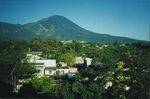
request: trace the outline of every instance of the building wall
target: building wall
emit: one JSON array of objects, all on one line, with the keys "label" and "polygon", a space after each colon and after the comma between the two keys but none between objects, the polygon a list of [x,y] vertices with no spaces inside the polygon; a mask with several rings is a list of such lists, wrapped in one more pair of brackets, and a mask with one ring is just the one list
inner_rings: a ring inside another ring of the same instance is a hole
[{"label": "building wall", "polygon": [[90,58],[86,58],[86,60],[87,66],[91,65],[92,61],[92,59]]},{"label": "building wall", "polygon": [[44,63],[44,67],[56,67],[56,60],[46,59],[48,60],[36,60],[35,63]]},{"label": "building wall", "polygon": [[45,71],[45,75],[63,75],[69,73],[69,69],[54,69],[56,70],[52,69],[46,69]]}]

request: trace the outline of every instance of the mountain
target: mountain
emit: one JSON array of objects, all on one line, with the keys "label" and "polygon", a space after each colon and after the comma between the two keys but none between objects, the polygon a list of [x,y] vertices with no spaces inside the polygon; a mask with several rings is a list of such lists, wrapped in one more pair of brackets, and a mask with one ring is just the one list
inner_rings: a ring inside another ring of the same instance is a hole
[{"label": "mountain", "polygon": [[63,40],[79,40],[91,42],[99,42],[103,43],[116,42],[129,43],[134,42],[138,42],[139,40],[132,39],[130,38],[114,36],[109,35],[105,34],[95,33],[87,30],[83,28],[82,28],[68,19],[62,16],[56,15],[46,18],[42,19],[36,22],[26,24],[22,25],[18,24],[13,24],[2,22],[0,22],[0,39],[3,40],[11,39],[24,40],[31,40],[34,38],[39,38],[43,39],[52,38]]}]

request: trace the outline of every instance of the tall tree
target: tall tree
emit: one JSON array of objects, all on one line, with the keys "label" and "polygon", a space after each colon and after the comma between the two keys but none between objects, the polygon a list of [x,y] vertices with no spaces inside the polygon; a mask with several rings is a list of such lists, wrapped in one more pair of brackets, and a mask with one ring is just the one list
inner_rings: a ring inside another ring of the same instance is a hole
[{"label": "tall tree", "polygon": [[73,66],[75,63],[75,55],[72,53],[64,53],[66,54],[62,54],[59,59],[61,61],[67,63],[68,66]]}]

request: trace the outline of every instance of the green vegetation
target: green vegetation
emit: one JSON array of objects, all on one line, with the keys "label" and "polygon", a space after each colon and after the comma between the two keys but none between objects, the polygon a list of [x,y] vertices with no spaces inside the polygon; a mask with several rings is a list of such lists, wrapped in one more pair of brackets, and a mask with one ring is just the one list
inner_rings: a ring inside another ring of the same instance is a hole
[{"label": "green vegetation", "polygon": [[[19,41],[7,41],[3,42],[0,42],[0,47],[1,45],[0,50],[0,88],[3,88],[0,91],[3,92],[4,92],[4,95],[11,92],[14,88],[18,79],[24,78],[28,76],[29,77],[31,77],[33,73],[37,72],[36,71],[35,68],[24,62],[21,61],[26,58],[26,54],[28,47],[27,48],[28,44],[28,43],[21,41],[23,42]],[[8,89],[9,91],[7,92],[7,86],[11,87]],[[5,94],[5,90],[6,92]]]},{"label": "green vegetation", "polygon": [[46,96],[52,97],[53,95],[55,96],[56,85],[56,81],[52,78],[48,77],[39,77],[41,78],[37,77],[35,77],[31,79],[26,79],[25,82],[21,88],[18,93],[18,94],[20,97],[24,96],[22,97],[27,97],[32,96],[32,92],[34,95],[34,97],[37,97],[37,94],[44,94]]},{"label": "green vegetation", "polygon": [[75,63],[75,55],[71,53],[65,53],[67,54],[62,54],[60,57],[60,61],[67,63],[68,66],[73,66]]},{"label": "green vegetation", "polygon": [[[97,99],[147,99],[149,95],[148,96],[149,90],[149,58],[150,52],[149,54],[150,47],[149,43],[121,44],[113,43],[108,45],[104,45],[97,43],[81,43],[77,41],[67,42],[62,42],[58,40],[54,39],[49,39],[44,41],[39,39],[35,39],[30,42],[16,41],[9,41],[1,42],[0,45],[0,91],[3,93],[0,93],[0,97],[19,97],[23,98],[27,97],[34,98],[39,98],[72,99],[92,99],[90,98]],[[49,59],[56,59],[59,64],[59,61],[66,62],[69,66],[73,66],[75,61],[75,56],[89,57],[93,59],[93,63],[101,62],[104,65],[100,68],[96,67],[87,67],[79,70],[74,79],[68,80],[70,79],[58,79],[50,77],[44,77],[38,78],[33,75],[36,71],[34,67],[30,66],[26,61],[26,53],[30,47],[30,50],[42,52],[42,56]],[[19,91],[18,93],[13,93],[14,87],[19,78],[26,81]]]},{"label": "green vegetation", "polygon": [[41,77],[41,78],[36,77],[34,78],[30,81],[34,88],[35,88],[39,91],[41,92],[45,92],[46,94],[46,92],[51,93],[52,89],[54,89],[55,84],[54,86],[55,82],[52,78],[45,77]]}]

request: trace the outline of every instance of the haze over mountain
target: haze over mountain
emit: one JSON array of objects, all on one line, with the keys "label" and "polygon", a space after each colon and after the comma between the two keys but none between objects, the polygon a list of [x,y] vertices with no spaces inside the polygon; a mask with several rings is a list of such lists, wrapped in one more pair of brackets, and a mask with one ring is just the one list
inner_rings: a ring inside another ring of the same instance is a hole
[{"label": "haze over mountain", "polygon": [[109,43],[110,42],[120,42],[125,43],[138,42],[139,40],[132,39],[130,38],[114,36],[109,35],[105,34],[95,33],[87,30],[79,26],[63,16],[56,15],[46,18],[42,19],[36,22],[25,24],[24,25],[7,23],[3,22],[0,22],[0,39],[3,40],[13,39],[22,40],[31,40],[34,38],[39,38],[43,39],[52,38],[63,40],[77,40],[93,42]]}]

